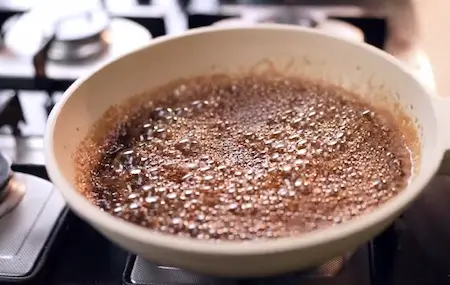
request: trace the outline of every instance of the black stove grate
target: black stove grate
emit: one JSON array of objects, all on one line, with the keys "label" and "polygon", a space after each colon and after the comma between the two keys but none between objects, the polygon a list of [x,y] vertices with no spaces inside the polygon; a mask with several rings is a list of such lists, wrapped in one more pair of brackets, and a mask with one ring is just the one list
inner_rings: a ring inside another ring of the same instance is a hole
[{"label": "black stove grate", "polygon": [[[55,95],[67,89],[73,82],[76,78],[48,78],[45,68],[47,60],[47,51],[45,47],[37,53],[30,65],[34,65],[35,76],[0,75],[0,90],[14,90],[14,94],[21,96],[23,92],[28,90],[37,91],[35,90],[43,91],[43,93],[35,93],[35,96],[45,97],[43,106],[30,104],[30,106],[22,106],[18,100],[12,100],[13,104],[3,104],[5,108],[0,109],[0,127],[5,125],[9,127],[0,129],[0,134],[8,134],[12,131],[18,136],[29,136],[30,132],[20,130],[22,126],[27,124],[25,117],[35,113],[40,117],[46,117],[57,100]],[[383,48],[386,31],[386,20],[383,18],[338,17],[338,19],[346,21],[358,27],[364,32],[367,42],[380,48]],[[166,34],[166,23],[163,14],[156,14],[151,17],[145,17],[141,15],[134,15],[127,13],[124,17],[137,23],[143,26],[151,32],[154,37]],[[202,13],[191,11],[186,18],[187,24],[190,29],[204,26],[208,26],[220,20],[237,16],[236,14],[226,14]],[[43,134],[43,127],[37,131],[33,129],[30,133],[34,136]],[[43,119],[27,118],[30,124]],[[23,109],[31,109],[35,110],[23,115]],[[2,18],[2,12],[0,9],[0,22]],[[27,104],[27,100],[23,100],[23,104]],[[52,44],[47,43],[47,49]],[[7,12],[8,16],[12,12]],[[0,97],[5,96],[0,93]]]}]

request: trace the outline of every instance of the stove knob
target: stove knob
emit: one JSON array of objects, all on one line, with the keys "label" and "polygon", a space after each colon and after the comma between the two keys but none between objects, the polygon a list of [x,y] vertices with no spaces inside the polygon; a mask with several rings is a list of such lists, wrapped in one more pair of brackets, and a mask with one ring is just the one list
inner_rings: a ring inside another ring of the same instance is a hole
[{"label": "stove knob", "polygon": [[0,199],[2,196],[3,193],[4,195],[5,189],[8,187],[5,187],[9,180],[12,174],[11,165],[10,161],[2,154],[0,152]]},{"label": "stove knob", "polygon": [[22,181],[15,179],[13,172],[11,169],[11,163],[5,156],[0,153],[0,219],[13,210],[22,200],[26,192],[26,188],[24,183]]}]

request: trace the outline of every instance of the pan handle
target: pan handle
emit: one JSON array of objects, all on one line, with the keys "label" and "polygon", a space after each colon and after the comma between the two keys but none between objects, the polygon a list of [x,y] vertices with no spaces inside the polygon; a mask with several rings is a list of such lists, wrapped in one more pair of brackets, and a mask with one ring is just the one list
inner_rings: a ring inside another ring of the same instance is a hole
[{"label": "pan handle", "polygon": [[440,175],[446,175],[450,176],[450,98],[439,96],[433,96],[433,102],[436,113],[438,120],[438,131],[439,132],[438,138],[442,141],[438,142],[442,145],[444,152],[443,157],[438,173]]}]

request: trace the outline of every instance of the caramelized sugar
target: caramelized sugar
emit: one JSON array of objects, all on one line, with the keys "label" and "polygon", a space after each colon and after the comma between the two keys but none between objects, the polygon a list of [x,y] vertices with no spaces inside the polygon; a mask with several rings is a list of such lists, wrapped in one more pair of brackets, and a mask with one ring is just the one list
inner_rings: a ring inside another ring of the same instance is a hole
[{"label": "caramelized sugar", "polygon": [[93,203],[110,214],[139,225],[165,233],[204,239],[245,239],[285,237],[344,222],[368,212],[393,197],[407,185],[412,169],[411,153],[404,135],[392,116],[379,112],[353,94],[339,88],[292,78],[266,78],[255,76],[247,76],[216,81],[206,78],[189,80],[167,90],[166,99],[157,100],[128,113],[128,117],[94,147],[100,154],[88,170],[79,171],[78,177],[80,189]]}]

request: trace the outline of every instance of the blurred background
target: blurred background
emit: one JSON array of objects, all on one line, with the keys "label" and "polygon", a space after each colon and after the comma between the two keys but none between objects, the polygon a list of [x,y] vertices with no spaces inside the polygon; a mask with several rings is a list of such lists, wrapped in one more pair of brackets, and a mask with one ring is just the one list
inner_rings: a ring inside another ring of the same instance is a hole
[{"label": "blurred background", "polygon": [[214,25],[251,25],[263,22],[273,22],[300,25],[323,30],[351,40],[368,42],[393,54],[412,68],[427,88],[434,91],[437,83],[438,92],[443,94],[450,93],[450,86],[445,77],[450,59],[442,31],[450,22],[446,16],[450,3],[445,0],[266,0],[83,0],[72,1],[50,0],[0,0],[0,148],[16,161],[31,163],[42,163],[41,140],[47,115],[60,95],[75,79],[103,63],[148,43],[154,38],[167,34],[178,34],[195,27]]}]

